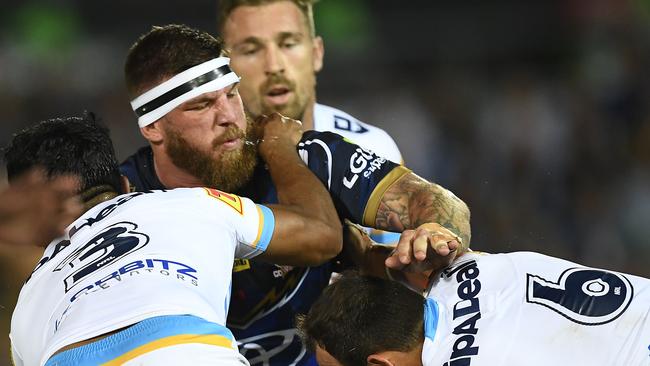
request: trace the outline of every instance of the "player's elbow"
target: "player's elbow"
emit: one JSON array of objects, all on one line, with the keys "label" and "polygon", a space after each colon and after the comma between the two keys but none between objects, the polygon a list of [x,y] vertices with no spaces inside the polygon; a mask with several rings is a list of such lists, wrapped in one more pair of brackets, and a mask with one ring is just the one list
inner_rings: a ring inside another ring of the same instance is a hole
[{"label": "player's elbow", "polygon": [[315,266],[320,265],[334,258],[341,252],[343,245],[342,225],[337,221],[335,222],[320,222],[316,225],[312,225],[310,232],[313,236],[312,249],[310,252],[309,258],[306,258],[308,266]]}]

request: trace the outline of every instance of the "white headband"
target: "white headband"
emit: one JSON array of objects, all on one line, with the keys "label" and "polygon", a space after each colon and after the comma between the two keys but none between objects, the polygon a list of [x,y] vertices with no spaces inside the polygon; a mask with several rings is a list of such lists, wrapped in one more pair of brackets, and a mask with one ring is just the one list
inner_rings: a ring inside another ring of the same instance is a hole
[{"label": "white headband", "polygon": [[239,77],[229,68],[229,58],[219,57],[190,68],[180,73],[142,94],[131,101],[132,108],[138,117],[138,124],[142,128],[156,121],[181,104],[204,93],[217,91],[239,81]]}]

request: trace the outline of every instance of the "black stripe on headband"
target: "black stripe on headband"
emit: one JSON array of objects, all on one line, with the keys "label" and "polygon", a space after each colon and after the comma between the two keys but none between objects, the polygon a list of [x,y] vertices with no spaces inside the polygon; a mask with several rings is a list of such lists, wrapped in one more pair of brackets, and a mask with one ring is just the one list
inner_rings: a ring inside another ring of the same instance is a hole
[{"label": "black stripe on headband", "polygon": [[228,65],[224,65],[214,70],[210,71],[172,89],[140,107],[135,110],[135,114],[140,117],[162,106],[172,100],[200,86],[232,72]]}]

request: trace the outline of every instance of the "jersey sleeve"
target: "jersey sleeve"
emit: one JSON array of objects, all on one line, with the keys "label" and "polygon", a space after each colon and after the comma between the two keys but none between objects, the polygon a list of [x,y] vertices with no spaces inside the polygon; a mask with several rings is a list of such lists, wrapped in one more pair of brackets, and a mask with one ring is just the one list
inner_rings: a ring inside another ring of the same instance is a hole
[{"label": "jersey sleeve", "polygon": [[254,257],[264,252],[268,246],[272,237],[275,225],[275,219],[272,210],[263,205],[255,203],[250,199],[214,189],[204,188],[208,196],[222,202],[217,204],[223,207],[230,223],[230,227],[234,232],[236,237],[235,258],[248,259]]},{"label": "jersey sleeve", "polygon": [[[399,162],[399,164],[404,165],[404,159],[396,143],[393,139],[389,134],[382,130],[384,136],[385,136],[383,140],[385,144],[384,151],[386,151],[385,156],[388,159],[394,162]],[[383,152],[379,154],[383,154]]]},{"label": "jersey sleeve", "polygon": [[340,217],[349,219],[354,222],[367,226],[374,226],[377,212],[384,193],[394,183],[404,175],[410,173],[410,170],[355,144],[339,135],[329,132],[306,131],[298,146],[299,153],[302,159],[316,175],[328,188]]}]

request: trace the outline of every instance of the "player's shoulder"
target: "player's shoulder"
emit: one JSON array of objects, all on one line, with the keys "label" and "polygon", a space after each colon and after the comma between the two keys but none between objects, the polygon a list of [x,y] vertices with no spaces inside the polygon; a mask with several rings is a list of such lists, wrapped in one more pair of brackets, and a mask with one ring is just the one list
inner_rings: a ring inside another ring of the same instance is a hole
[{"label": "player's shoulder", "polygon": [[184,188],[177,188],[169,190],[160,190],[146,191],[143,193],[153,193],[157,196],[151,201],[158,202],[163,200],[168,202],[163,204],[174,204],[185,207],[195,208],[199,205],[210,206],[218,202],[217,206],[225,205],[234,208],[238,211],[242,210],[242,206],[246,198],[232,193],[221,191],[217,189],[204,187],[188,187]]},{"label": "player's shoulder", "polygon": [[318,103],[314,107],[314,128],[319,131],[329,131],[340,135],[365,148],[372,150],[382,156],[397,162],[401,162],[402,158],[396,143],[388,133],[379,127],[363,122],[347,113],[338,109]]},{"label": "player's shoulder", "polygon": [[391,138],[383,129],[361,121],[348,113],[336,108],[322,104],[316,103],[314,107],[314,111],[315,129],[322,131],[329,131],[341,134],[355,134],[360,135],[364,134],[379,135]]},{"label": "player's shoulder", "polygon": [[130,208],[135,204],[141,209],[172,206],[176,209],[185,207],[194,208],[202,202],[210,202],[210,198],[214,198],[219,196],[219,191],[213,190],[206,188],[197,187],[191,188],[162,189],[147,190],[132,192],[120,195],[110,200],[101,203],[89,210],[84,216],[88,215],[92,215],[96,212],[107,211],[112,211],[118,208]]}]

